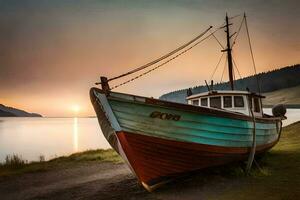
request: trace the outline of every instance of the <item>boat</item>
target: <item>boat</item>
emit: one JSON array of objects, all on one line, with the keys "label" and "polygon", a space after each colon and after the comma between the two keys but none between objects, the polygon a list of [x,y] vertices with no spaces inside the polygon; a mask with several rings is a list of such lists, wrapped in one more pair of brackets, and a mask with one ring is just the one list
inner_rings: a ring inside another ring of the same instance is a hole
[{"label": "boat", "polygon": [[[228,67],[231,90],[214,90],[212,85],[207,87],[207,92],[193,94],[188,90],[186,103],[180,103],[112,91],[108,82],[146,68],[175,54],[176,55],[159,66],[167,63],[179,54],[187,51],[186,49],[204,37],[207,30],[193,40],[164,56],[135,70],[110,79],[101,76],[101,88],[96,87],[90,88],[90,98],[97,116],[103,134],[113,149],[117,151],[127,164],[138,180],[147,190],[151,191],[163,184],[183,175],[193,173],[205,168],[221,165],[237,161],[247,161],[247,170],[249,170],[256,156],[265,152],[272,148],[279,140],[282,128],[282,121],[285,117],[285,109],[282,105],[274,108],[275,117],[263,113],[262,104],[263,95],[248,90],[242,91],[234,90],[233,67],[231,53],[231,36],[229,31],[230,19],[226,13],[225,25],[219,29],[225,29],[227,37],[227,48],[223,50],[227,55]],[[134,78],[126,82],[131,82]]]}]

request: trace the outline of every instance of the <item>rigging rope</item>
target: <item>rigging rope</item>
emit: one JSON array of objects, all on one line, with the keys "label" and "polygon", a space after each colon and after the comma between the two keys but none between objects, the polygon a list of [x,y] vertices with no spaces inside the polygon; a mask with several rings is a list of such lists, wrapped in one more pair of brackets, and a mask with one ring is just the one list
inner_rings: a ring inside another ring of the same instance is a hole
[{"label": "rigging rope", "polygon": [[250,37],[250,36],[247,23],[246,15],[244,12],[244,18],[246,29],[248,40],[249,45],[251,54],[252,61],[254,69],[254,70],[256,77],[258,89],[259,94],[261,94],[261,91],[259,78],[257,74],[255,62],[253,53],[252,48]]},{"label": "rigging rope", "polygon": [[[185,48],[205,35],[212,27],[211,25],[209,28],[208,28],[203,32],[190,41],[181,46],[174,50],[157,59],[139,67],[128,72],[112,78],[108,79],[108,81],[110,81],[126,76],[134,73],[144,69],[157,63],[171,56],[176,53]],[[98,84],[102,84],[100,83],[95,83]]]},{"label": "rigging rope", "polygon": [[[178,54],[174,56],[166,61],[155,67],[145,72],[130,79],[126,81],[112,87],[111,89],[115,89],[119,87],[135,80],[155,70],[159,68],[173,60],[185,53],[199,44],[210,37],[216,32],[221,29],[219,28],[201,40],[191,46]],[[210,29],[208,29],[204,32],[206,32]]]},{"label": "rigging rope", "polygon": [[235,72],[234,68],[232,68],[233,76],[233,85],[235,81],[236,81]]},{"label": "rigging rope", "polygon": [[224,54],[224,52],[222,52],[222,55],[221,55],[217,64],[215,67],[215,68],[210,78],[211,81],[213,77],[222,59]]},{"label": "rigging rope", "polygon": [[233,63],[237,71],[239,76],[241,77],[239,78],[242,78],[241,74],[234,59],[232,57]]},{"label": "rigging rope", "polygon": [[236,40],[241,30],[243,23],[245,20],[245,15],[242,19],[242,20],[238,29],[237,34],[233,41],[231,49],[235,44]]},{"label": "rigging rope", "polygon": [[220,82],[221,84],[222,82],[225,71],[227,63],[227,58],[228,60],[227,56],[226,58],[223,70]]},{"label": "rigging rope", "polygon": [[229,17],[229,19],[233,19],[237,17],[241,16],[241,14],[239,14],[232,17]]},{"label": "rigging rope", "polygon": [[[215,39],[222,48],[222,49],[226,49],[224,47],[214,34],[212,34]],[[212,33],[211,30],[210,32]]]}]

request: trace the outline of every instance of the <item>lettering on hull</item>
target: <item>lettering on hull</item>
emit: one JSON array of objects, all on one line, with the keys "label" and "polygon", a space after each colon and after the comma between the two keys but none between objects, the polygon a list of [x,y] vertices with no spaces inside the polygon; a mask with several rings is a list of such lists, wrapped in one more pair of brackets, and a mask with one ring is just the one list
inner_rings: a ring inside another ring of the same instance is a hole
[{"label": "lettering on hull", "polygon": [[170,120],[179,121],[181,117],[180,115],[166,113],[158,112],[160,111],[155,111],[151,113],[150,116],[152,118],[158,118],[164,120]]}]

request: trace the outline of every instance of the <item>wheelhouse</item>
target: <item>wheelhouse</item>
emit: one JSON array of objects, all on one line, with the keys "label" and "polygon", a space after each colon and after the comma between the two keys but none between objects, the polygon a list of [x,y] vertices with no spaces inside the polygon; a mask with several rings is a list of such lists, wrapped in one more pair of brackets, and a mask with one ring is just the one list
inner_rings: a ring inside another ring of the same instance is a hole
[{"label": "wheelhouse", "polygon": [[216,109],[221,109],[233,112],[241,113],[247,115],[251,115],[250,109],[252,109],[254,116],[263,116],[261,98],[265,97],[255,93],[251,93],[247,91],[210,91],[193,95],[187,97],[188,104],[198,106]]}]

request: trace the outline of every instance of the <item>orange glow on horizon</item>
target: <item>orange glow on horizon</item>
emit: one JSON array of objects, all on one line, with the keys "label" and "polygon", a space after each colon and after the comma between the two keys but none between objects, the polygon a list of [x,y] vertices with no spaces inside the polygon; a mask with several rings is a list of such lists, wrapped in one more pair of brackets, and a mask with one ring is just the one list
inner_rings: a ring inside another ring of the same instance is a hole
[{"label": "orange glow on horizon", "polygon": [[80,110],[80,106],[77,104],[75,104],[71,106],[71,110],[73,111],[76,116],[77,116]]}]

